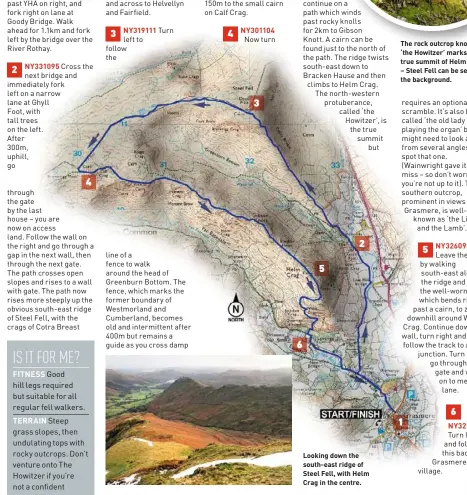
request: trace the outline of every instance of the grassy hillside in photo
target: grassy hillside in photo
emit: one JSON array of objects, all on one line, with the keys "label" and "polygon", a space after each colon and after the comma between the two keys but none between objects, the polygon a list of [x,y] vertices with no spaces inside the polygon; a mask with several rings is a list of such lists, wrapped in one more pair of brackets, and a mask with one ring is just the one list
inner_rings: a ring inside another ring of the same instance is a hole
[{"label": "grassy hillside in photo", "polygon": [[291,450],[291,444],[290,440],[271,440],[270,443],[258,446],[252,446],[248,447],[236,445],[226,445],[208,444],[205,448],[194,450],[176,471],[176,473],[197,465],[212,461],[224,459],[260,457],[275,453],[286,452]]},{"label": "grassy hillside in photo", "polygon": [[106,459],[106,466],[109,478],[116,478],[128,476],[137,471],[144,471],[150,469],[154,469],[162,465],[176,463],[187,458],[191,451],[190,447],[174,442],[160,442],[155,446],[145,442],[137,441],[133,439],[124,439],[115,444],[107,450]]},{"label": "grassy hillside in photo", "polygon": [[[107,482],[111,483],[123,478],[138,474],[139,484],[195,484],[196,479],[200,484],[212,484],[224,471],[217,466],[202,468],[204,474],[195,473],[195,481],[189,482],[187,477],[176,480],[172,479],[173,475],[192,467],[209,462],[225,459],[254,458],[282,452],[288,452],[292,450],[291,440],[247,433],[201,427],[187,423],[163,420],[151,414],[143,415],[125,415],[108,421],[106,439],[106,458]],[[226,471],[232,476],[238,476],[242,473],[249,473],[257,479],[262,479],[261,471],[266,479],[276,468],[266,468],[242,465],[241,469],[230,469]],[[285,471],[281,469],[277,479],[273,477],[277,483],[265,484],[283,484]]]},{"label": "grassy hillside in photo", "polygon": [[272,468],[243,464],[237,464],[222,464],[205,468],[200,468],[191,476],[175,480],[158,475],[149,475],[142,478],[140,484],[149,485],[160,485],[164,484],[177,485],[291,485],[292,474],[292,470],[291,466],[285,466]]}]

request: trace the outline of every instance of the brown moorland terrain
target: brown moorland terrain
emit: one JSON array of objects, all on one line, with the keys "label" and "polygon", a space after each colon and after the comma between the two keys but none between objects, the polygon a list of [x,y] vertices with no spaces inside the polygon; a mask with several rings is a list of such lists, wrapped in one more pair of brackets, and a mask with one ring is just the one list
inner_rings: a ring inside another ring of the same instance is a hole
[{"label": "brown moorland terrain", "polygon": [[259,446],[267,444],[271,442],[271,437],[265,435],[249,432],[236,431],[232,430],[208,428],[180,421],[174,421],[162,419],[150,413],[143,414],[126,414],[109,419],[106,426],[106,432],[109,433],[120,425],[136,420],[143,421],[136,423],[126,431],[125,437],[134,437],[156,442],[175,442],[183,444],[196,449],[201,448],[213,443],[228,445],[253,446]]}]

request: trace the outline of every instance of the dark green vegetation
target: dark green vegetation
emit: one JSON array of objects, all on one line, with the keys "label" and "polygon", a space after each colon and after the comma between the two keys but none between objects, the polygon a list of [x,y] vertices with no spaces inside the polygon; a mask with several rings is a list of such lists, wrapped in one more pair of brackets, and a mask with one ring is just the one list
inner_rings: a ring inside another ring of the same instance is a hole
[{"label": "dark green vegetation", "polygon": [[148,405],[154,398],[154,397],[163,391],[156,386],[143,386],[137,390],[133,390],[117,392],[115,391],[109,393],[109,389],[107,390],[106,401],[106,417],[108,418],[127,413],[133,413],[146,411]]},{"label": "dark green vegetation", "polygon": [[156,397],[148,406],[147,410],[164,419],[189,422],[197,425],[241,431],[247,431],[278,436],[290,436],[292,419],[292,395],[290,386],[264,387],[252,387],[244,385],[226,385],[219,388],[204,385],[189,378],[180,378],[162,393]]},{"label": "dark green vegetation", "polygon": [[467,0],[372,0],[374,4],[392,16],[413,24],[428,26],[436,26],[452,24],[467,19]]},{"label": "dark green vegetation", "polygon": [[116,425],[113,429],[109,430],[106,434],[106,450],[108,449],[121,440],[126,437],[127,433],[135,426],[139,424],[144,424],[144,420],[135,418],[123,422]]}]

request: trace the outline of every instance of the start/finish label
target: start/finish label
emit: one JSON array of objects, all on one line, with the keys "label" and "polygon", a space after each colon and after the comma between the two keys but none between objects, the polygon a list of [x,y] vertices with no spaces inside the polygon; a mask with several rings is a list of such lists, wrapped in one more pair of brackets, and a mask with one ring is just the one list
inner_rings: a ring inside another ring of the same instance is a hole
[{"label": "start/finish label", "polygon": [[32,341],[25,342],[9,341],[8,349],[8,494],[33,493],[43,495],[62,493],[69,495],[94,494],[94,343],[86,341],[59,342],[55,341],[44,342]]}]

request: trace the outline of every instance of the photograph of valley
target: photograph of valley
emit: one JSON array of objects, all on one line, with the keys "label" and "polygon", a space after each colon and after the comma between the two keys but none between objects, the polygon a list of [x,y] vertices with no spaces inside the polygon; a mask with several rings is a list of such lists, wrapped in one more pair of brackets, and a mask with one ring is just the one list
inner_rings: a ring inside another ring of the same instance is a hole
[{"label": "photograph of valley", "polygon": [[292,483],[292,373],[290,356],[116,356],[107,356],[106,371],[106,485],[288,485]]}]

